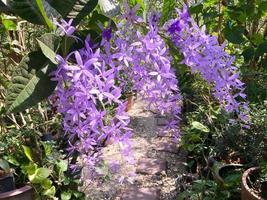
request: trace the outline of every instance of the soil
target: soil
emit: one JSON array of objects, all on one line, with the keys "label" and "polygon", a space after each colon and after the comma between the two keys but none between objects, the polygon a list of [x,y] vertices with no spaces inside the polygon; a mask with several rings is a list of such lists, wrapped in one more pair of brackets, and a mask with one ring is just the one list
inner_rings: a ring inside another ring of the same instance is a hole
[{"label": "soil", "polygon": [[[83,189],[87,195],[87,200],[129,200],[134,198],[129,196],[133,188],[137,188],[137,193],[141,191],[157,191],[157,195],[153,194],[150,199],[169,200],[177,200],[177,178],[181,176],[186,171],[183,164],[186,160],[185,153],[179,149],[179,145],[173,142],[171,137],[168,134],[163,137],[159,136],[159,131],[160,127],[157,125],[156,114],[145,110],[145,103],[137,98],[131,110],[128,112],[131,117],[131,127],[133,130],[134,134],[131,140],[132,146],[132,154],[135,161],[133,164],[129,164],[121,155],[119,149],[120,149],[118,144],[111,144],[104,148],[103,153],[103,159],[108,163],[114,161],[120,164],[120,168],[117,174],[111,174],[107,172],[102,178],[97,179],[90,183],[85,183]],[[141,164],[145,170],[147,164],[149,167],[145,171],[141,169],[142,173],[139,171]],[[90,176],[85,169],[82,174],[86,177],[90,177]],[[120,182],[119,183],[119,179],[124,181]],[[140,197],[139,199],[144,199]]]}]

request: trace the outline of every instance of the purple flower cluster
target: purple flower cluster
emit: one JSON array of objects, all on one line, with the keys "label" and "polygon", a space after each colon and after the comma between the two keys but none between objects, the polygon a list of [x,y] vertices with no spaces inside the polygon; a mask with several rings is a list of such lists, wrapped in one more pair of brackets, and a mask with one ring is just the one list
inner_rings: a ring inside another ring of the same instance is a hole
[{"label": "purple flower cluster", "polygon": [[[236,112],[241,120],[246,123],[249,119],[248,114],[249,110],[248,105],[245,101],[246,97],[244,93],[244,84],[239,77],[239,71],[237,67],[233,66],[233,63],[235,58],[229,55],[224,49],[224,45],[220,46],[218,42],[217,37],[209,35],[205,33],[205,27],[199,28],[197,25],[189,15],[187,7],[185,5],[182,11],[178,10],[179,16],[178,18],[167,23],[166,26],[168,32],[172,40],[182,53],[184,57],[183,63],[191,68],[193,74],[194,73],[199,72],[204,79],[213,87],[213,95],[219,101],[221,106],[228,112]],[[238,99],[243,99],[243,102],[238,101]]]},{"label": "purple flower cluster", "polygon": [[[69,154],[77,152],[84,157],[83,164],[89,169],[94,170],[100,156],[103,146],[111,140],[120,143],[122,147],[122,153],[128,161],[132,163],[130,138],[132,133],[128,126],[130,122],[130,118],[126,112],[126,103],[120,98],[130,84],[132,90],[137,92],[148,104],[147,108],[168,117],[169,121],[161,133],[172,133],[175,140],[180,137],[179,125],[182,102],[182,97],[179,90],[175,72],[171,66],[172,59],[167,46],[159,33],[158,22],[159,16],[153,13],[149,20],[149,26],[145,28],[149,31],[145,34],[139,33],[140,24],[144,25],[141,18],[136,16],[137,6],[131,9],[126,4],[126,13],[122,15],[117,31],[113,34],[111,27],[104,28],[100,25],[102,32],[102,41],[98,44],[92,44],[89,36],[84,42],[84,48],[70,53],[65,59],[57,55],[58,67],[53,74],[55,79],[58,83],[56,90],[58,112],[63,115],[63,123],[64,129],[69,139]],[[244,84],[240,81],[237,67],[232,65],[234,59],[224,51],[224,47],[219,45],[216,37],[207,35],[204,28],[200,29],[190,17],[187,9],[185,6],[183,11],[179,11],[179,18],[170,21],[167,25],[167,30],[173,41],[183,54],[184,58],[183,63],[190,67],[193,73],[199,72],[208,83],[213,86],[213,94],[219,101],[222,107],[228,112],[237,112],[242,121],[248,121],[248,103],[236,101],[240,97],[245,99]],[[66,36],[72,37],[75,30],[70,22],[61,21],[63,24],[56,23]]]},{"label": "purple flower cluster", "polygon": [[[87,168],[94,170],[95,165],[99,160],[99,155],[104,145],[112,139],[123,144],[122,153],[127,156],[130,152],[130,146],[129,139],[132,134],[130,129],[127,127],[130,121],[129,115],[125,112],[126,107],[126,103],[121,100],[121,90],[116,84],[116,77],[118,73],[118,69],[114,67],[107,54],[101,52],[100,49],[92,49],[88,37],[84,44],[85,48],[70,53],[65,59],[58,55],[57,58],[59,64],[57,69],[54,73],[54,79],[58,82],[56,91],[58,112],[62,114],[64,118],[63,125],[66,133],[69,139],[69,151],[70,155],[76,151],[84,158],[83,163]],[[114,108],[111,113],[111,108]]]},{"label": "purple flower cluster", "polygon": [[[127,75],[127,80],[132,82],[132,89],[138,93],[148,104],[148,109],[163,115],[167,115],[170,120],[168,124],[163,129],[162,133],[171,132],[176,141],[179,137],[179,116],[181,111],[182,99],[178,86],[178,82],[176,78],[174,70],[171,67],[171,62],[172,58],[169,54],[168,49],[163,39],[159,36],[158,32],[157,21],[159,17],[153,13],[149,21],[148,33],[144,35],[137,31],[136,32],[130,31],[137,29],[134,23],[129,23],[128,19],[133,19],[127,16],[126,19],[125,26],[115,33],[115,43],[117,51],[113,56],[119,60],[122,69]],[[131,16],[134,14],[130,11]]]}]

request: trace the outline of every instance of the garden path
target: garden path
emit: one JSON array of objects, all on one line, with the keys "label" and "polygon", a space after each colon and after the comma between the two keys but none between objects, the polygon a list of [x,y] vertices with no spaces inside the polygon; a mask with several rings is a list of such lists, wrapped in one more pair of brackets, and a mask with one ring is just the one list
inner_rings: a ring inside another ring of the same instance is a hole
[{"label": "garden path", "polygon": [[[133,154],[135,161],[134,165],[130,165],[120,156],[118,144],[111,144],[104,148],[103,158],[108,162],[114,160],[120,163],[120,172],[115,175],[111,176],[107,170],[105,173],[104,178],[93,183],[86,189],[86,194],[88,194],[88,200],[137,200],[175,200],[177,196],[176,184],[177,176],[185,171],[183,163],[185,159],[185,155],[168,135],[162,137],[158,136],[159,130],[159,125],[163,124],[165,119],[159,118],[154,114],[144,109],[145,103],[137,99],[129,113],[131,117],[131,128],[133,128],[134,134],[133,138],[131,140],[132,144]],[[120,184],[114,181],[119,179],[121,177],[125,177],[124,183]]]}]

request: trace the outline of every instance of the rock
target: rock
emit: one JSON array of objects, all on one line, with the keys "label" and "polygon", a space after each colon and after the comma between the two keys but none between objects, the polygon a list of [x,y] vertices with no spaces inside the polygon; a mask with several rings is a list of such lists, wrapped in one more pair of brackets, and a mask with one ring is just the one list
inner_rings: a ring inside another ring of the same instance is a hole
[{"label": "rock", "polygon": [[146,174],[148,175],[152,175],[161,173],[161,172],[166,170],[167,166],[167,164],[166,160],[156,159],[147,158],[143,158],[138,161],[138,165],[136,171],[136,173]]},{"label": "rock", "polygon": [[157,126],[164,126],[168,124],[168,119],[165,117],[156,117],[156,122]]},{"label": "rock", "polygon": [[172,142],[169,142],[165,141],[163,142],[159,142],[153,146],[153,150],[154,149],[158,151],[161,151],[171,153],[177,154],[179,152],[179,148],[178,148],[176,143]]},{"label": "rock", "polygon": [[160,190],[156,188],[139,188],[135,186],[129,186],[123,193],[121,200],[159,200],[160,192]]}]

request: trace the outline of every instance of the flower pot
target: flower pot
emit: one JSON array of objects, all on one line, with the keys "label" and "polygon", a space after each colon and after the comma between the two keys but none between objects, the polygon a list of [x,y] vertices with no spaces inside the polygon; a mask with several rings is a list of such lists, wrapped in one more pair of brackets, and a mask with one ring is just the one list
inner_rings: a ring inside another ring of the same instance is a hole
[{"label": "flower pot", "polygon": [[242,187],[241,198],[243,200],[265,200],[256,194],[254,192],[249,186],[248,182],[249,178],[253,175],[257,175],[260,169],[259,167],[252,167],[254,168],[250,168],[244,172],[242,178],[241,183]]},{"label": "flower pot", "polygon": [[224,175],[228,173],[228,172],[232,172],[241,168],[243,168],[243,165],[239,164],[227,164],[216,161],[214,158],[210,157],[209,160],[209,165],[211,169],[213,178],[222,189],[227,189],[227,185],[225,184]]},{"label": "flower pot", "polygon": [[45,134],[41,136],[41,140],[45,142],[53,141],[53,135],[50,133],[46,133],[48,134]]},{"label": "flower pot", "polygon": [[222,188],[225,188],[225,183],[223,175],[224,174],[228,172],[229,172],[239,169],[243,167],[243,165],[239,164],[221,164],[215,167],[213,167],[212,173],[215,180]]},{"label": "flower pot", "polygon": [[128,96],[127,101],[126,112],[130,110],[131,110],[132,106],[133,108],[134,100],[134,96],[132,95],[130,96]]},{"label": "flower pot", "polygon": [[0,177],[0,193],[2,193],[14,190],[15,189],[15,185],[14,176],[11,174],[10,174]]},{"label": "flower pot", "polygon": [[0,200],[34,200],[34,194],[33,190],[31,186],[25,185],[27,186],[22,187],[18,189],[15,189],[11,191],[3,193],[0,194]]}]

